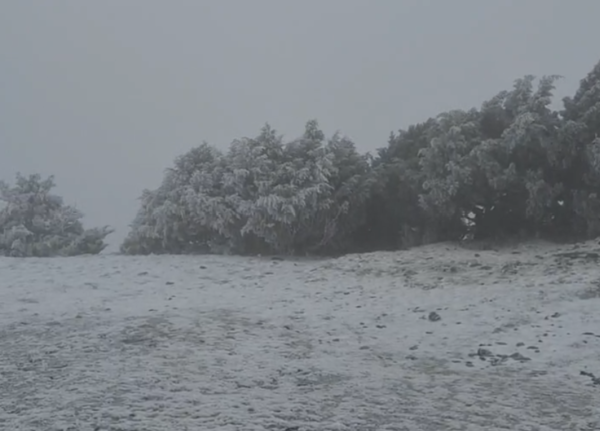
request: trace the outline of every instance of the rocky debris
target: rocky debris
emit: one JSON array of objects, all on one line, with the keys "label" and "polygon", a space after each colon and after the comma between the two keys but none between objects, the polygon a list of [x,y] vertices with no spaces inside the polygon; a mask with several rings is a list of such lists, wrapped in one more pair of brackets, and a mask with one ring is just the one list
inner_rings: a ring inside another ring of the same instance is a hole
[{"label": "rocky debris", "polygon": [[599,338],[600,338],[600,335],[598,335],[592,332],[586,332],[581,335],[588,336],[593,336]]},{"label": "rocky debris", "polygon": [[596,261],[600,258],[600,254],[596,252],[574,251],[570,252],[557,253],[553,255],[558,258],[575,259],[592,260]]},{"label": "rocky debris", "polygon": [[[469,353],[468,356],[473,358],[474,357],[478,357],[482,361],[487,361],[490,365],[495,366],[502,364],[506,362],[510,359],[523,363],[531,360],[531,358],[525,356],[518,352],[513,353],[509,355],[503,354],[494,354],[491,350],[480,347],[475,353]],[[467,361],[466,364],[469,368],[474,366],[471,361]]]},{"label": "rocky debris", "polygon": [[592,381],[592,385],[596,386],[600,386],[600,377],[597,377],[592,373],[584,371],[580,371],[580,375],[586,376],[590,378]]},{"label": "rocky debris", "polygon": [[503,265],[500,270],[501,274],[506,275],[514,275],[518,273],[518,268],[522,265],[520,261],[515,261],[513,262],[509,262]]},{"label": "rocky debris", "polygon": [[530,358],[525,356],[517,352],[516,352],[512,354],[508,357],[510,358],[517,361],[524,362],[529,361],[532,359]]},{"label": "rocky debris", "polygon": [[484,360],[487,358],[493,357],[494,355],[490,350],[479,348],[477,351],[476,355],[482,360]]}]

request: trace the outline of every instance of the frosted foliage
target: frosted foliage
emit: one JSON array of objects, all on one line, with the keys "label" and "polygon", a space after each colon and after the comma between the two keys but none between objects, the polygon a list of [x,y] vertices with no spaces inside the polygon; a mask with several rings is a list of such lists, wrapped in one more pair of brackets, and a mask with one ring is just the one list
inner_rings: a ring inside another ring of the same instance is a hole
[{"label": "frosted foliage", "polygon": [[421,150],[420,166],[425,174],[421,204],[427,212],[449,220],[457,220],[473,212],[479,213],[480,223],[484,217],[491,220],[490,213],[495,212],[493,224],[509,218],[502,211],[510,212],[513,216],[525,219],[541,220],[549,208],[556,203],[562,190],[559,184],[550,184],[542,173],[549,165],[557,163],[562,146],[558,142],[559,117],[548,108],[557,76],[543,77],[535,88],[532,75],[516,81],[512,91],[502,92],[483,104],[481,110],[455,111],[440,115],[437,120],[438,128],[428,147]]},{"label": "frosted foliage", "polygon": [[286,143],[268,124],[264,126],[256,138],[243,138],[234,141],[225,155],[205,144],[178,158],[173,169],[167,171],[162,185],[155,192],[146,191],[142,197],[142,204],[129,236],[121,248],[125,253],[224,252],[247,253],[275,252],[280,253],[313,252],[334,246],[337,240],[362,221],[360,208],[368,195],[366,188],[369,167],[366,157],[357,154],[353,143],[335,136],[327,143],[315,120],[307,123],[304,136]]},{"label": "frosted foliage", "polygon": [[206,142],[175,159],[175,166],[167,170],[162,183],[156,191],[145,190],[140,198],[141,204],[128,236],[120,248],[122,252],[132,254],[144,254],[156,252],[173,253],[209,251],[214,244],[222,242],[227,239],[212,227],[220,223],[206,223],[209,214],[218,213],[218,201],[221,194],[221,178],[224,171],[224,155]]},{"label": "frosted foliage", "polygon": [[[462,238],[490,239],[516,235],[585,236],[600,234],[598,189],[600,184],[600,62],[584,80],[572,98],[565,98],[563,111],[551,110],[557,75],[536,77],[529,75],[515,81],[511,89],[499,92],[476,109],[449,111],[391,135],[387,147],[377,150],[377,157],[358,154],[352,141],[340,133],[327,139],[315,119],[306,123],[303,136],[286,141],[266,124],[256,137],[235,139],[224,153],[205,143],[176,159],[157,190],[143,192],[140,208],[122,250],[127,253],[332,253],[401,247]],[[16,241],[22,240],[20,231],[11,232]]]},{"label": "frosted foliage", "polygon": [[32,175],[28,177],[17,175],[15,186],[11,187],[5,183],[0,183],[0,201],[4,202],[0,209],[0,254],[8,256],[45,256],[89,254],[97,254],[105,248],[104,238],[113,231],[107,227],[85,230],[81,222],[83,215],[79,210],[64,204],[62,198],[50,193],[55,184],[52,176],[43,181],[39,175]]}]

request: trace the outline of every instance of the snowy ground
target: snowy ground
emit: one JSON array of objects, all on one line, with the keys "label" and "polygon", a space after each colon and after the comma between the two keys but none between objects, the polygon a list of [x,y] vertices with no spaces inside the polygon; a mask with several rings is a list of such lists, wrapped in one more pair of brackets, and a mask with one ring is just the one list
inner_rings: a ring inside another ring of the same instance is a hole
[{"label": "snowy ground", "polygon": [[0,430],[98,430],[102,431],[269,430],[424,430],[600,430],[600,382],[583,373],[600,374],[600,246],[591,241],[578,247],[531,244],[503,251],[473,251],[442,244],[403,252],[354,255],[331,260],[301,261],[229,257],[139,257],[103,256],[62,259],[0,259]]}]

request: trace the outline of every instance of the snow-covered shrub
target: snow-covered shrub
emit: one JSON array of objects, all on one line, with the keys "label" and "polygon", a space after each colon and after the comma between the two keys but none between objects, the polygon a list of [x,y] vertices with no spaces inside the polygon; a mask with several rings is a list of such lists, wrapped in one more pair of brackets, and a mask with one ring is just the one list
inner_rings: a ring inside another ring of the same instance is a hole
[{"label": "snow-covered shrub", "polygon": [[369,165],[367,157],[357,153],[352,142],[337,135],[327,142],[316,121],[309,121],[303,137],[284,144],[282,138],[267,124],[256,138],[245,138],[234,141],[225,155],[206,144],[192,150],[175,161],[175,168],[168,170],[162,184],[157,190],[144,192],[140,209],[122,249],[126,253],[177,253],[200,252],[261,253],[288,253],[333,251],[349,240],[353,229],[363,221],[364,201],[368,195]]},{"label": "snow-covered shrub", "polygon": [[18,174],[13,188],[4,182],[0,182],[0,214],[0,255],[26,257],[69,256],[100,253],[106,246],[104,239],[113,231],[107,227],[85,230],[81,222],[83,214],[75,208],[64,204],[62,198],[50,192],[55,186],[53,177],[42,180],[39,174],[26,177]]},{"label": "snow-covered shrub", "polygon": [[560,168],[560,178],[569,192],[564,193],[564,198],[562,210],[564,221],[570,223],[569,227],[577,233],[590,237],[600,234],[600,198],[599,194],[600,186],[600,62],[598,62],[586,77],[580,81],[580,86],[572,98],[568,97],[563,99],[564,108],[561,112],[562,124],[559,131],[561,147],[554,153],[555,165]]},{"label": "snow-covered shrub", "polygon": [[373,185],[366,204],[366,221],[357,233],[357,240],[365,250],[395,249],[415,243],[405,238],[406,231],[421,238],[417,243],[424,242],[430,230],[435,230],[434,222],[419,205],[419,197],[423,190],[422,187],[425,177],[420,166],[420,150],[429,146],[431,139],[436,135],[438,127],[436,120],[430,119],[425,122],[411,126],[390,136],[387,147],[380,148],[372,163],[371,178]]},{"label": "snow-covered shrub", "polygon": [[433,119],[392,136],[387,148],[381,150],[373,165],[378,184],[369,200],[369,228],[392,241],[399,230],[423,228],[418,219],[444,239],[459,239],[469,230],[477,238],[519,234],[534,234],[588,237],[600,234],[600,196],[600,138],[600,62],[584,80],[574,97],[564,99],[565,110],[558,112],[550,108],[557,76],[543,76],[535,87],[535,78],[530,75],[516,81],[511,90],[501,92],[477,109],[448,111]]},{"label": "snow-covered shrub", "polygon": [[[140,199],[141,205],[133,222],[129,233],[121,247],[121,252],[129,254],[210,252],[213,247],[224,243],[231,234],[224,219],[227,215],[221,187],[222,182],[221,178],[225,171],[225,161],[222,153],[206,142],[175,159],[174,167],[166,170],[162,183],[157,190],[144,190]],[[191,205],[191,197],[195,198],[197,206]]]},{"label": "snow-covered shrub", "polygon": [[[141,207],[122,249],[128,253],[178,253],[201,252],[258,253],[334,253],[395,248],[430,242],[463,238],[467,234],[475,238],[490,238],[508,235],[549,235],[594,236],[600,232],[600,67],[600,62],[582,82],[573,98],[565,98],[562,112],[550,109],[557,76],[544,76],[537,83],[533,75],[518,79],[510,90],[500,92],[477,109],[449,111],[392,135],[386,148],[381,148],[375,158],[359,154],[351,141],[338,134],[327,140],[315,121],[308,121],[304,135],[287,143],[267,124],[256,138],[237,139],[224,154],[205,144],[180,157],[157,190],[144,192]],[[28,235],[18,229],[11,233],[17,247]]]},{"label": "snow-covered shrub", "polygon": [[[349,246],[353,232],[364,220],[364,205],[369,193],[370,168],[367,156],[359,155],[350,139],[337,134],[327,141],[315,120],[308,122],[303,136],[284,145],[278,140],[274,140],[273,131],[268,127],[264,128],[258,139],[239,142],[231,148],[231,167],[246,184],[241,188],[253,190],[255,194],[240,206],[245,223],[241,230],[242,234],[259,238],[267,244],[271,251],[283,253],[314,253],[339,251]],[[240,159],[240,145],[247,149],[248,157]],[[240,160],[251,161],[249,169],[240,165]]]},{"label": "snow-covered shrub", "polygon": [[480,110],[449,112],[438,117],[440,132],[421,153],[420,164],[425,176],[421,204],[423,208],[457,226],[459,220],[469,220],[463,224],[465,230],[472,226],[476,237],[486,237],[518,233],[522,231],[534,232],[551,223],[554,211],[563,191],[563,186],[554,174],[557,168],[553,164],[553,154],[561,145],[558,138],[560,120],[557,113],[549,109],[556,76],[544,77],[539,81],[538,88],[534,89],[534,77],[527,76],[516,81],[512,91],[503,92],[484,104]]}]

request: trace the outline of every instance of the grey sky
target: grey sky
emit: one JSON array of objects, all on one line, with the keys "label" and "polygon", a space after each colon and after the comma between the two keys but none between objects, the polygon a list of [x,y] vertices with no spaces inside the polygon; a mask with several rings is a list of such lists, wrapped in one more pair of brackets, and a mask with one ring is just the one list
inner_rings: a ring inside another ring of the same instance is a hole
[{"label": "grey sky", "polygon": [[119,230],[110,240],[119,244],[136,210],[141,189],[156,187],[173,158],[205,140],[224,149],[234,138],[256,135],[265,121],[290,138],[300,134],[307,119],[317,118],[328,135],[339,129],[350,136],[364,152],[386,145],[389,133],[449,109],[477,107],[483,100],[512,85],[513,80],[526,74],[564,74],[557,95],[569,95],[598,60],[600,0],[527,0],[304,0],[300,1],[274,0],[1,0],[0,7],[0,178],[12,181],[16,172],[55,174],[59,193],[86,213],[86,226],[110,224]]}]

